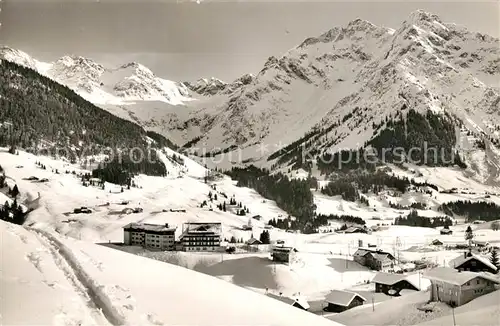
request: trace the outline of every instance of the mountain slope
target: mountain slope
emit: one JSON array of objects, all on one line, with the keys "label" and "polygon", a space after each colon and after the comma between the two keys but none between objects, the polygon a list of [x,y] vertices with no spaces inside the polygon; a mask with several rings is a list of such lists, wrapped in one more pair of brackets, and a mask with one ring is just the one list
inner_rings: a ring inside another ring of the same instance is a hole
[{"label": "mountain slope", "polygon": [[[404,107],[425,116],[429,110],[434,116],[446,113],[458,121],[452,123],[475,133],[488,132],[488,128],[495,130],[500,125],[497,113],[500,103],[497,80],[499,75],[499,40],[483,34],[469,32],[465,28],[443,22],[434,15],[417,10],[395,30],[376,26],[359,18],[342,28],[335,28],[316,38],[310,38],[278,59],[271,57],[252,82],[230,95],[226,102],[202,111],[206,116],[200,120],[187,120],[187,129],[195,134],[194,141],[190,145],[210,151],[218,147],[228,150],[237,147],[244,148],[242,160],[266,158],[275,150],[297,140],[307,133],[316,135],[314,139],[308,139],[307,148],[331,150],[361,147],[386,127],[386,120],[395,118]],[[267,150],[262,153],[260,144],[267,144]],[[488,136],[498,139],[498,134],[490,132]],[[302,145],[306,141],[300,141],[295,145]]]}]

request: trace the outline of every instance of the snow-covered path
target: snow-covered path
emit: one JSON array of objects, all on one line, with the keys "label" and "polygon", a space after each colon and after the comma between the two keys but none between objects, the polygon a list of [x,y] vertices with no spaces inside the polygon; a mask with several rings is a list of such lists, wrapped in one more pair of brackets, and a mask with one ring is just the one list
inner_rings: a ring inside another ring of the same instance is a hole
[{"label": "snow-covered path", "polygon": [[93,315],[99,325],[109,324],[116,325],[121,325],[125,324],[124,318],[114,309],[112,303],[100,289],[85,272],[74,257],[70,250],[61,242],[48,232],[37,229],[30,229],[30,231],[35,233],[40,241],[51,253],[57,266],[62,270],[68,279],[79,292],[83,296],[87,299],[88,306],[93,310]]}]

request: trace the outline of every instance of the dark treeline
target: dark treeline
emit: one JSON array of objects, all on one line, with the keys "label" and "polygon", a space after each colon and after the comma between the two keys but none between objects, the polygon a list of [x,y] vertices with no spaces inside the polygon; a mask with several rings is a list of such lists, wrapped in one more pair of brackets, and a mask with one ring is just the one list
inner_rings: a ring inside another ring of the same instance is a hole
[{"label": "dark treeline", "polygon": [[469,221],[479,219],[483,220],[488,221],[496,220],[500,218],[500,206],[497,205],[491,202],[479,201],[481,202],[463,201],[455,201],[442,204],[438,207],[438,211],[440,211],[450,216],[459,216],[466,217]]},{"label": "dark treeline", "polygon": [[408,187],[411,185],[411,181],[407,178],[397,178],[399,177],[389,175],[382,171],[378,171],[374,173],[354,173],[356,172],[341,175],[336,179],[331,181],[321,189],[321,193],[331,196],[341,195],[344,200],[353,201],[359,200],[360,198],[359,193],[365,193],[372,192],[376,194],[387,188],[395,189],[403,193],[407,191]]},{"label": "dark treeline", "polygon": [[[451,166],[456,164],[464,169],[466,166],[456,152],[454,146],[456,142],[455,125],[449,115],[444,116],[427,111],[426,115],[418,113],[411,108],[405,118],[401,112],[407,108],[405,104],[402,109],[395,118],[388,121],[385,128],[378,135],[368,142],[376,151],[379,158],[384,158],[386,162],[401,162],[401,152],[394,150],[397,148],[402,148],[404,153],[412,156],[408,158],[415,164],[431,166]],[[437,150],[435,156],[433,149]]]},{"label": "dark treeline", "polygon": [[92,176],[111,183],[130,186],[132,177],[137,174],[141,173],[156,176],[166,176],[167,172],[165,164],[157,158],[156,149],[145,149],[145,148],[140,151],[133,151],[129,152],[125,151],[121,153],[123,155],[114,157],[111,161],[105,163],[101,163],[98,168],[92,171]]},{"label": "dark treeline", "polygon": [[420,227],[433,227],[448,226],[452,225],[452,220],[448,218],[440,217],[427,217],[419,216],[417,211],[412,211],[405,217],[397,217],[395,220],[395,225],[400,225]]},{"label": "dark treeline", "polygon": [[467,167],[453,147],[456,141],[455,134],[455,126],[450,117],[438,115],[428,111],[424,116],[411,108],[405,118],[401,112],[407,109],[405,105],[394,118],[388,119],[382,124],[373,126],[377,134],[360,149],[343,151],[332,153],[325,152],[317,156],[318,168],[322,174],[328,174],[339,172],[346,172],[358,169],[372,171],[378,166],[387,163],[401,163],[410,161],[418,165],[437,166],[448,166],[457,165],[463,168]]},{"label": "dark treeline", "polygon": [[[438,190],[437,186],[424,182],[416,182],[412,179],[409,179],[405,177],[399,177],[390,175],[380,170],[373,173],[358,172],[352,171],[354,172],[339,175],[320,190],[322,193],[331,196],[341,195],[344,200],[353,201],[361,200],[360,194],[372,192],[372,193],[376,194],[388,188],[391,189],[395,189],[404,194],[410,186],[419,187],[429,187],[433,189]],[[367,204],[366,199],[364,204]]]},{"label": "dark treeline", "polygon": [[243,187],[248,187],[254,189],[262,196],[268,199],[274,200],[278,206],[292,216],[297,218],[293,227],[289,228],[300,229],[313,219],[315,207],[313,197],[313,195],[310,190],[311,180],[305,180],[290,179],[286,176],[280,173],[270,175],[267,170],[260,169],[254,166],[246,168],[239,168],[233,167],[230,171],[226,172],[231,178],[238,181],[237,185]]},{"label": "dark treeline", "polygon": [[21,225],[24,223],[26,217],[26,213],[24,212],[23,211],[22,207],[18,204],[16,199],[15,198],[11,204],[7,200],[2,206],[0,203],[0,218],[1,220],[16,224]]},{"label": "dark treeline", "polygon": [[[2,190],[8,187],[7,193],[9,197],[13,198],[12,204],[7,201],[2,205],[0,202],[0,219],[9,222],[20,225],[24,223],[26,216],[26,212],[23,212],[22,206],[17,203],[17,198],[20,194],[17,184],[11,188],[7,186],[6,182],[6,178],[4,174],[0,174],[0,190]],[[0,173],[4,171],[0,165]]]},{"label": "dark treeline", "polygon": [[321,214],[316,216],[315,220],[316,226],[321,226],[328,225],[328,221],[331,220],[339,221],[348,223],[361,225],[365,225],[366,223],[362,218],[354,216],[346,215],[336,215],[332,214],[328,215],[323,215]]},{"label": "dark treeline", "polygon": [[319,227],[328,225],[328,220],[333,220],[351,224],[365,225],[366,224],[364,220],[358,217],[347,215],[335,215],[332,214],[328,215],[317,215],[310,219],[302,226],[299,221],[290,219],[292,218],[277,219],[273,218],[274,219],[269,220],[268,224],[276,228],[285,229],[296,230],[300,230],[304,233],[307,234],[316,232]]}]

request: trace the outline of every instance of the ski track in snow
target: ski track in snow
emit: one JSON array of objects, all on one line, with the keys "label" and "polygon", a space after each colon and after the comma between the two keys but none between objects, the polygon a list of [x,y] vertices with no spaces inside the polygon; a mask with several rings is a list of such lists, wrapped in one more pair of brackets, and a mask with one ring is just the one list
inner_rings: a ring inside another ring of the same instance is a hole
[{"label": "ski track in snow", "polygon": [[89,307],[93,312],[93,316],[97,323],[101,325],[107,324],[116,325],[125,325],[125,318],[116,310],[111,302],[99,287],[85,272],[74,257],[70,250],[50,233],[39,229],[30,228],[29,230],[35,233],[40,241],[50,252],[56,264],[64,273],[67,278],[86,302]]}]

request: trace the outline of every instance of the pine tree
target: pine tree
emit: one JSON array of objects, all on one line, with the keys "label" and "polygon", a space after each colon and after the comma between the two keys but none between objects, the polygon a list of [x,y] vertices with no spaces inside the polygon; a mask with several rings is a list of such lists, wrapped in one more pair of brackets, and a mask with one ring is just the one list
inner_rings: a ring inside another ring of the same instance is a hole
[{"label": "pine tree", "polygon": [[465,233],[465,240],[468,241],[469,245],[469,249],[471,249],[472,244],[472,240],[474,237],[474,235],[471,226],[469,225],[466,230]]},{"label": "pine tree", "polygon": [[16,198],[19,194],[20,193],[18,188],[17,183],[11,191],[11,193],[12,197]]},{"label": "pine tree", "polygon": [[497,273],[499,272],[500,266],[500,258],[498,254],[498,250],[496,248],[492,251],[490,261],[493,265],[497,267]]},{"label": "pine tree", "polygon": [[263,244],[269,244],[270,242],[270,235],[268,231],[266,230],[264,230],[260,235],[260,239],[259,239],[262,243]]}]

